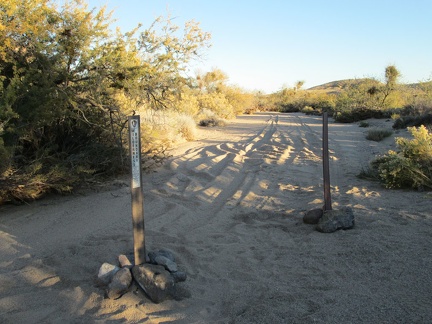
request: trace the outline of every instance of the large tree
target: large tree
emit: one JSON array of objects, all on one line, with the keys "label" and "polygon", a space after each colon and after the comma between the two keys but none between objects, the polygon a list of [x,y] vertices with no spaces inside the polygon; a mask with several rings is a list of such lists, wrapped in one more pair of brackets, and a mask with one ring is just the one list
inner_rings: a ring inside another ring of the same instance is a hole
[{"label": "large tree", "polygon": [[128,115],[139,105],[146,105],[150,108],[168,107],[173,95],[187,83],[185,72],[190,61],[200,55],[200,51],[208,45],[210,34],[201,31],[197,22],[187,22],[182,31],[168,19],[158,19],[145,30],[140,26],[124,34],[119,30],[113,32],[110,28],[111,19],[105,8],[91,9],[81,0],[67,1],[59,8],[47,0],[9,0],[0,3],[0,157],[0,171],[24,169],[30,166],[35,173],[50,173],[54,165],[69,175],[112,172],[123,167],[123,156],[124,128]]}]

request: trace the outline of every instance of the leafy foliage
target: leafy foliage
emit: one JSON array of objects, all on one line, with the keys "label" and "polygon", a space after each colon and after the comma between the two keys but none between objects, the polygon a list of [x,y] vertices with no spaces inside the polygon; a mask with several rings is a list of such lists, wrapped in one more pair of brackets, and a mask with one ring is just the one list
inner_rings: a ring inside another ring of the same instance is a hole
[{"label": "leafy foliage", "polygon": [[252,108],[255,104],[255,97],[251,94],[244,91],[238,87],[227,85],[228,77],[224,72],[218,69],[213,69],[213,70],[204,74],[198,74],[196,80],[196,86],[198,91],[196,95],[198,102],[199,110],[209,110],[222,119],[230,119]]},{"label": "leafy foliage", "polygon": [[310,114],[320,114],[324,111],[333,111],[335,102],[334,103],[335,97],[333,94],[328,94],[324,92],[301,90],[302,82],[304,81],[298,81],[294,88],[284,88],[268,97],[268,105],[272,111],[273,110],[289,113],[290,112],[298,112],[303,111],[305,107],[310,107],[305,110]]},{"label": "leafy foliage", "polygon": [[[210,34],[202,32],[196,22],[187,22],[182,31],[168,19],[159,18],[147,29],[141,31],[141,26],[123,35],[119,30],[115,34],[109,29],[110,17],[103,8],[99,10],[88,10],[86,4],[79,0],[66,2],[60,9],[47,0],[11,0],[0,3],[0,154],[1,188],[10,188],[0,196],[0,202],[17,197],[25,200],[25,187],[39,186],[41,193],[51,190],[68,191],[76,181],[82,181],[92,175],[110,175],[125,171],[128,165],[125,161],[125,148],[127,144],[125,133],[127,117],[141,106],[153,109],[167,108],[188,82],[184,75],[190,61],[199,56],[202,49],[208,46]],[[23,187],[18,196],[11,186],[21,181]],[[29,194],[28,198],[34,198],[40,194]]]},{"label": "leafy foliage", "polygon": [[396,67],[391,65],[386,67],[385,72],[385,84],[373,79],[362,79],[357,82],[353,83],[338,95],[333,115],[336,121],[343,122],[352,122],[364,120],[370,118],[389,118],[393,112],[392,109],[396,107],[401,107],[404,101],[399,90],[399,86],[397,82],[400,74]]},{"label": "leafy foliage", "polygon": [[432,135],[425,126],[415,127],[408,128],[414,139],[397,138],[396,143],[399,149],[399,152],[390,151],[384,156],[377,159],[372,162],[372,169],[376,170],[379,177],[388,188],[432,188]]},{"label": "leafy foliage", "polygon": [[399,129],[416,126],[417,127],[422,125],[426,126],[428,125],[432,125],[432,113],[428,114],[427,114],[416,116],[405,116],[397,118],[394,123],[393,126],[394,129]]}]

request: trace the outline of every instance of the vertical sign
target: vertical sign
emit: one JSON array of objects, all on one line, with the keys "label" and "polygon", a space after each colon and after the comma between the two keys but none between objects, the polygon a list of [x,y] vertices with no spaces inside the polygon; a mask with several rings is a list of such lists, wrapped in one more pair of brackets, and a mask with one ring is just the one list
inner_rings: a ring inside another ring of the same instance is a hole
[{"label": "vertical sign", "polygon": [[324,190],[324,211],[328,210],[332,210],[331,202],[330,185],[329,161],[328,138],[328,117],[327,112],[323,112],[323,168]]},{"label": "vertical sign", "polygon": [[131,171],[131,185],[132,207],[133,238],[134,240],[134,251],[135,265],[139,265],[145,263],[146,259],[145,240],[144,214],[143,205],[143,198],[141,168],[141,150],[140,127],[140,116],[129,116],[129,143],[130,149]]}]

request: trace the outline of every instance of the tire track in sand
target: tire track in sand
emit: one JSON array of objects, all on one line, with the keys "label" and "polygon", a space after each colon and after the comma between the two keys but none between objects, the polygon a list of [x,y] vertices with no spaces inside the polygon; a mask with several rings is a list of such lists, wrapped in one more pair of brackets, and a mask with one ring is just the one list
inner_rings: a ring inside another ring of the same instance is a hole
[{"label": "tire track in sand", "polygon": [[[297,209],[299,199],[309,199],[321,182],[322,165],[320,163],[321,148],[320,127],[318,121],[314,121],[310,127],[297,114],[270,114],[266,116],[258,116],[262,121],[261,126],[256,124],[251,129],[251,135],[237,142],[224,142],[197,148],[189,151],[183,156],[172,161],[171,168],[174,173],[164,185],[164,192],[184,206],[198,210],[203,210],[201,218],[188,221],[188,226],[195,228],[207,223],[224,209],[236,210],[239,205],[251,207],[256,206],[255,210],[273,210],[280,212],[289,206],[293,206]],[[273,196],[270,192],[277,192],[277,197]]]},{"label": "tire track in sand", "polygon": [[265,146],[274,147],[271,141],[277,130],[278,116],[271,116],[262,127],[253,135],[246,139],[238,142],[221,143],[204,147],[188,152],[182,157],[171,162],[171,169],[176,172],[167,182],[164,187],[164,191],[183,200],[196,199],[206,207],[206,218],[214,216],[230,202],[233,203],[233,196],[238,192],[248,193],[248,188],[253,185],[256,174],[261,170],[261,166],[265,161],[265,153],[260,153],[261,149],[268,151]]}]

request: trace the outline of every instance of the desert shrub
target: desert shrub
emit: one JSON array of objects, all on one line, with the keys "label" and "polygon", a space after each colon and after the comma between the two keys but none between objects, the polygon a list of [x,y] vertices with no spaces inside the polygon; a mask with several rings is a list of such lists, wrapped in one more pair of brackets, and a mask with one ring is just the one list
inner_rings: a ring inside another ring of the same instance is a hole
[{"label": "desert shrub", "polygon": [[351,123],[360,121],[372,118],[381,119],[386,118],[390,118],[393,110],[385,110],[373,109],[362,107],[361,108],[343,109],[345,110],[337,109],[333,112],[333,117],[337,122],[346,123]]},{"label": "desert shrub", "polygon": [[196,135],[196,122],[191,116],[171,110],[161,110],[157,111],[142,108],[138,110],[141,118],[141,145],[142,149],[143,169],[150,169],[154,166],[161,165],[169,155],[169,150],[176,144],[186,141],[194,140]]},{"label": "desert shrub", "polygon": [[391,136],[393,132],[391,130],[379,128],[373,128],[369,130],[366,136],[367,141],[368,140],[377,141],[377,142],[382,140],[387,137]]},{"label": "desert shrub", "polygon": [[200,120],[199,125],[200,126],[207,127],[211,127],[221,126],[225,125],[222,123],[221,125],[220,120],[221,119],[216,118],[206,118],[208,119],[204,119]]},{"label": "desert shrub", "polygon": [[[0,6],[0,133],[0,186],[6,190],[5,199],[15,192],[18,200],[25,200],[26,190],[30,199],[40,196],[37,191],[66,190],[78,180],[93,181],[95,175],[112,176],[128,170],[127,155],[127,116],[136,111],[136,106],[143,104],[152,109],[170,109],[174,97],[180,98],[185,88],[192,87],[191,97],[195,92],[184,71],[209,43],[210,34],[201,31],[197,23],[190,21],[185,23],[181,32],[171,19],[158,18],[148,29],[138,27],[129,32],[112,31],[111,15],[102,8],[89,9],[85,1],[63,1],[61,5],[45,0],[27,1],[8,1]],[[150,131],[170,133],[182,138],[192,138],[193,130],[190,123],[182,119],[169,131],[154,128]],[[192,113],[197,109],[197,101],[186,96],[178,109]],[[17,183],[22,187],[15,191]],[[37,184],[35,191],[30,190]]]},{"label": "desert shrub", "polygon": [[185,87],[182,91],[181,98],[178,100],[171,100],[175,102],[174,104],[174,108],[176,111],[184,113],[192,116],[197,115],[200,109],[198,100],[197,95],[196,95],[189,89]]},{"label": "desert shrub", "polygon": [[166,149],[179,142],[194,140],[196,135],[196,123],[192,116],[170,110],[166,110],[155,111],[147,109],[140,109],[141,123],[141,130],[142,144],[147,150],[154,146],[160,145]]},{"label": "desert shrub", "polygon": [[51,192],[62,193],[69,193],[79,180],[79,175],[80,170],[71,170],[70,165],[66,162],[61,165],[58,163],[53,164],[45,160],[41,160],[33,163],[18,172],[10,170],[7,178],[1,179],[0,184],[0,205],[8,202],[12,202],[16,204],[22,203],[26,201],[37,199]]},{"label": "desert shrub", "polygon": [[237,87],[231,86],[227,86],[224,90],[224,94],[232,108],[235,115],[239,115],[243,113],[253,111],[255,108],[255,101],[256,101],[255,97],[252,93],[248,93]]},{"label": "desert shrub", "polygon": [[428,113],[432,113],[432,81],[428,81],[419,83],[414,87],[409,90],[411,90],[407,99],[408,103],[405,108],[411,112],[404,115],[423,115]]},{"label": "desert shrub", "polygon": [[235,116],[234,108],[223,93],[218,93],[208,93],[200,95],[198,99],[199,99],[200,107],[203,109],[212,111],[216,115],[222,118],[227,119],[234,118]]},{"label": "desert shrub", "polygon": [[375,181],[379,181],[380,180],[379,175],[376,169],[375,170],[372,166],[365,167],[363,167],[357,176],[358,178],[363,179]]},{"label": "desert shrub", "polygon": [[192,117],[192,116],[182,114],[182,115],[177,116],[176,121],[177,129],[182,138],[183,138],[188,141],[192,141],[195,140],[196,136],[196,125],[195,121]]},{"label": "desert shrub", "polygon": [[374,160],[371,164],[372,168],[377,171],[380,180],[384,182],[385,186],[389,188],[417,188],[415,189],[427,188],[432,189],[432,134],[423,126],[417,127],[412,127],[408,128],[414,139],[408,139],[399,137],[395,140],[399,150],[398,152],[390,150],[387,154]]},{"label": "desert shrub", "polygon": [[212,111],[207,109],[203,109],[200,113],[198,117],[199,123],[198,121],[199,126],[210,127],[221,126],[225,126],[226,122],[225,120],[219,117]]},{"label": "desert shrub", "polygon": [[301,102],[297,102],[299,101],[295,102],[294,102],[286,104],[281,104],[280,107],[279,111],[283,113],[289,113],[296,112],[300,112],[305,103]]},{"label": "desert shrub", "polygon": [[368,122],[364,121],[362,121],[359,123],[359,127],[361,127],[366,128],[370,126]]},{"label": "desert shrub", "polygon": [[6,171],[9,169],[10,165],[11,159],[10,160],[11,155],[9,151],[9,149],[4,146],[4,142],[2,138],[0,136],[0,176]]},{"label": "desert shrub", "polygon": [[428,114],[427,114],[416,116],[403,116],[395,120],[393,126],[394,129],[401,129],[409,127],[418,127],[422,125],[426,126],[428,125],[432,125],[432,113]]},{"label": "desert shrub", "polygon": [[306,114],[309,115],[314,114],[315,112],[314,108],[310,106],[306,106],[302,108],[301,111],[301,112]]},{"label": "desert shrub", "polygon": [[331,112],[334,110],[335,106],[335,97],[334,95],[324,94],[318,94],[307,99],[307,105],[311,106],[315,111],[316,112],[320,114],[324,111]]},{"label": "desert shrub", "polygon": [[400,118],[401,117],[400,113],[395,113],[397,112],[393,113],[392,112],[391,119],[395,121],[396,120]]},{"label": "desert shrub", "polygon": [[258,98],[252,93],[247,92],[241,89],[239,86],[227,85],[228,77],[221,69],[213,69],[210,71],[203,74],[198,73],[196,77],[195,84],[198,91],[197,95],[198,101],[198,105],[200,109],[207,109],[212,111],[221,118],[229,119],[234,117],[247,111],[252,111],[256,109],[258,105]]}]

